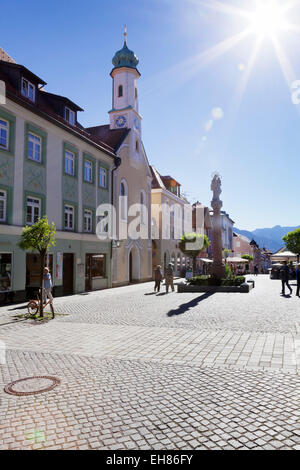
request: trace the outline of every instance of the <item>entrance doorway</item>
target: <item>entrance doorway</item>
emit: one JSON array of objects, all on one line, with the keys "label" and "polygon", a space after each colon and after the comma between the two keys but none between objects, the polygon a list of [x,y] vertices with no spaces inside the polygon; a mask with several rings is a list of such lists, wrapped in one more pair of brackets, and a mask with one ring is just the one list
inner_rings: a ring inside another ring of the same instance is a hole
[{"label": "entrance doorway", "polygon": [[[41,280],[41,258],[39,254],[27,253],[26,256],[26,298],[33,298],[37,295],[40,288]],[[46,254],[45,266],[49,268],[52,279],[53,281],[53,254]]]},{"label": "entrance doorway", "polygon": [[72,253],[64,253],[63,256],[63,294],[64,296],[73,294],[74,282],[74,254]]},{"label": "entrance doorway", "polygon": [[135,247],[133,247],[130,252],[129,255],[129,261],[128,259],[129,267],[128,265],[129,271],[129,282],[132,283],[138,282],[140,279],[140,257],[139,250]]}]

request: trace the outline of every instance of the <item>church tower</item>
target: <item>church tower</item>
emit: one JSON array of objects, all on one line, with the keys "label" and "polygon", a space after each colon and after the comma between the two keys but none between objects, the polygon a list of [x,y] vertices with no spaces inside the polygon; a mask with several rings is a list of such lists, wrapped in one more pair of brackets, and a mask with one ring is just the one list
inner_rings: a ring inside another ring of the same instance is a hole
[{"label": "church tower", "polygon": [[113,85],[112,108],[109,112],[110,120],[110,129],[119,129],[126,128],[131,129],[130,157],[137,162],[141,162],[141,117],[138,110],[138,81],[140,74],[137,68],[139,61],[134,52],[127,47],[127,32],[125,27],[123,48],[116,53],[112,61],[114,67],[111,72],[111,76],[113,80]]}]

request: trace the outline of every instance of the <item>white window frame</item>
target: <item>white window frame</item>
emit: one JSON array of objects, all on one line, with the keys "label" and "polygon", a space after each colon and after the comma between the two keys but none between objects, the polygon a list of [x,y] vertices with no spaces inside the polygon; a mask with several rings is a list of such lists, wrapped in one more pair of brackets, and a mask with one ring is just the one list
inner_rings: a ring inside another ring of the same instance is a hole
[{"label": "white window frame", "polygon": [[[41,199],[33,196],[27,196],[26,203],[26,225],[32,225],[36,222],[35,217],[35,208],[38,208],[38,214],[37,221],[40,217],[41,219]],[[31,207],[31,219],[29,222],[28,219],[28,207]],[[31,200],[30,202],[29,204],[29,200]]]},{"label": "white window frame", "polygon": [[107,187],[107,178],[108,172],[106,168],[100,166],[99,169],[99,187],[106,189]]},{"label": "white window frame", "polygon": [[93,214],[92,210],[86,209],[84,211],[84,232],[87,233],[92,233],[93,229]]},{"label": "white window frame", "polygon": [[[84,181],[87,182],[92,183],[93,181],[93,164],[90,160],[86,159],[84,161]],[[86,176],[86,169],[87,171],[87,175],[90,171],[90,179],[87,179]],[[91,166],[88,166],[89,165]]]},{"label": "white window frame", "polygon": [[9,150],[9,137],[10,125],[9,121],[5,120],[0,117],[0,122],[1,121],[7,124],[7,126],[4,125],[0,123],[0,132],[2,129],[6,131],[6,145],[2,146],[0,142],[0,148],[2,149]]},{"label": "white window frame", "polygon": [[[65,150],[64,167],[65,174],[66,174],[70,176],[75,176],[75,154],[72,152],[68,150]],[[72,161],[72,172],[67,171],[68,168],[69,170],[69,163],[68,163],[67,167],[66,164],[67,161],[70,162]]]},{"label": "white window frame", "polygon": [[7,216],[7,191],[0,189],[0,202],[3,201],[3,217],[0,216],[0,222],[6,222]]},{"label": "white window frame", "polygon": [[[75,126],[76,120],[76,116],[75,111],[74,111],[68,107],[65,107],[65,109],[64,116],[66,121],[70,124],[74,126]],[[71,116],[73,117],[71,120]]]},{"label": "white window frame", "polygon": [[[34,102],[35,102],[35,97],[36,89],[35,85],[28,80],[26,78],[22,77],[21,84],[21,94],[30,100]],[[32,98],[29,93],[30,87],[32,88]],[[27,89],[24,90],[23,85],[25,82]]]},{"label": "white window frame", "polygon": [[[38,135],[32,132],[28,132],[28,146],[27,155],[28,159],[29,159],[35,162],[40,163],[42,162],[42,138]],[[29,154],[29,142],[32,142],[33,146],[33,156],[32,158]],[[40,147],[39,148],[39,157],[38,161],[35,157],[36,151],[36,146]],[[39,143],[37,143],[35,139],[39,139]]]},{"label": "white window frame", "polygon": [[[64,229],[67,231],[74,231],[75,229],[75,207],[71,205],[67,204],[64,204]],[[71,219],[71,214],[72,216],[72,224],[70,223]],[[66,214],[67,216],[67,226],[66,223]]]}]

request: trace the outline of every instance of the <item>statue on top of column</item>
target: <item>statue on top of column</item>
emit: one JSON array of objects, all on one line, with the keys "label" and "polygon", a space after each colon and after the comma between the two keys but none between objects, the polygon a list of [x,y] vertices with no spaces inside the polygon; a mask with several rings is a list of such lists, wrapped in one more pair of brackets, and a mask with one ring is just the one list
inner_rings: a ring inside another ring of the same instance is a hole
[{"label": "statue on top of column", "polygon": [[213,178],[211,185],[211,189],[213,192],[213,200],[219,200],[220,196],[222,192],[221,185],[221,181],[220,176],[216,173]]}]

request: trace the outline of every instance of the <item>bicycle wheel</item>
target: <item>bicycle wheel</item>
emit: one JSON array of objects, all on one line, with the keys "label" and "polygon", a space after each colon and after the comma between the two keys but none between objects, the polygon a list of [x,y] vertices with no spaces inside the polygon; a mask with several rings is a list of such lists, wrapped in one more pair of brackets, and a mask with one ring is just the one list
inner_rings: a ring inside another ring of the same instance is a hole
[{"label": "bicycle wheel", "polygon": [[29,303],[27,307],[28,311],[28,313],[31,317],[32,316],[37,314],[38,312],[39,307],[38,306],[36,302],[32,301],[30,302]]}]

